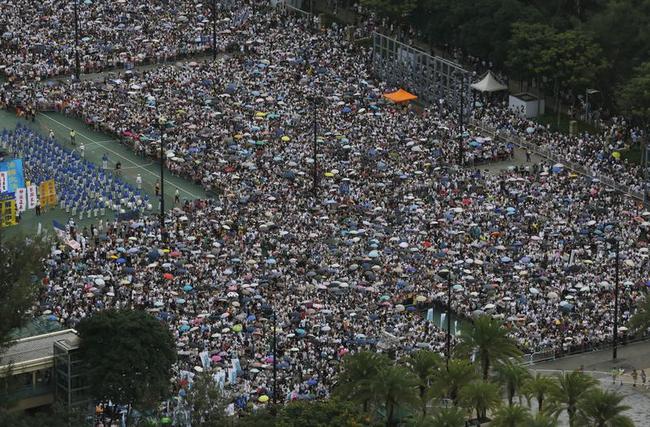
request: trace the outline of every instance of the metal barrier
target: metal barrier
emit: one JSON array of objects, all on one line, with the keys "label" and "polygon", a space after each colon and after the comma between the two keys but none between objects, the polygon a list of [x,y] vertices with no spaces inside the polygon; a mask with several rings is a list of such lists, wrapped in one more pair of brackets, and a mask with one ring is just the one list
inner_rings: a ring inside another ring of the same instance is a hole
[{"label": "metal barrier", "polygon": [[523,139],[519,135],[504,131],[500,131],[482,122],[478,122],[474,119],[470,119],[470,124],[481,131],[495,138],[499,138],[523,148],[525,148],[538,155],[554,162],[563,164],[564,166],[573,171],[593,179],[597,179],[605,185],[638,200],[643,201],[643,194],[639,192],[634,191],[629,187],[620,185],[610,177],[603,174],[596,173],[580,165],[562,158],[545,148]]}]

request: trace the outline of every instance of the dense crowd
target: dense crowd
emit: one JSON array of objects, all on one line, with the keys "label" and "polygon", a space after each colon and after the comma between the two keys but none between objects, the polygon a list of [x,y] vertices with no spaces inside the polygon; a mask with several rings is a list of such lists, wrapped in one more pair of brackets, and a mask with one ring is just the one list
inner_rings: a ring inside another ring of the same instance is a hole
[{"label": "dense crowd", "polygon": [[[98,0],[90,1],[59,1],[1,0],[0,5],[0,69],[9,79],[17,81],[39,79],[53,76],[73,74],[75,65],[75,19],[74,6],[77,2],[79,33],[79,52],[81,73],[89,73],[115,67],[130,67],[147,63],[157,63],[212,49],[212,2],[196,0],[180,2],[161,0],[143,2]],[[223,50],[227,46],[230,29],[244,23],[251,10],[244,5],[234,9],[230,7],[231,2],[219,2],[217,17],[218,48]]]},{"label": "dense crowd", "polygon": [[[216,366],[214,376],[230,391],[235,407],[259,400],[271,391],[273,312],[277,323],[280,396],[290,400],[328,395],[341,358],[349,351],[369,347],[400,356],[416,348],[444,349],[444,333],[427,321],[425,308],[446,303],[448,282],[437,274],[444,268],[452,270],[453,311],[467,318],[485,313],[501,317],[526,352],[600,344],[612,338],[614,267],[607,238],[618,237],[621,253],[621,321],[628,319],[647,282],[648,257],[647,236],[650,217],[634,200],[622,198],[598,182],[566,171],[561,165],[538,163],[492,175],[466,165],[511,155],[512,146],[459,129],[452,109],[441,103],[420,110],[383,102],[382,94],[392,88],[374,80],[365,62],[367,56],[346,41],[342,30],[330,29],[314,35],[295,19],[264,12],[237,32],[249,42],[246,55],[225,56],[215,62],[177,65],[69,86],[42,88],[42,97],[63,111],[83,116],[89,123],[129,139],[137,150],[153,153],[160,138],[159,115],[175,123],[164,129],[169,168],[213,190],[214,200],[191,202],[169,214],[164,231],[153,218],[69,230],[85,250],[53,249],[40,311],[50,311],[70,327],[100,309],[134,307],[148,310],[167,323],[176,336],[180,357],[176,377],[179,394],[192,373]],[[536,128],[490,105],[475,112],[477,119],[555,147],[568,143],[576,161],[599,152],[596,143],[564,139]],[[616,176],[634,173],[606,157],[589,166]],[[318,183],[313,190],[314,137],[316,141]]]}]

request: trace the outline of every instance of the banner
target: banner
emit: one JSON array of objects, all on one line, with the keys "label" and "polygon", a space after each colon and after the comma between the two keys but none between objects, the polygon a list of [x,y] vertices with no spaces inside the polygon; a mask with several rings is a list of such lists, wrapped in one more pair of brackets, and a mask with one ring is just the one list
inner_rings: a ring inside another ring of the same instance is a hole
[{"label": "banner", "polygon": [[8,191],[8,189],[7,172],[0,172],[0,193],[3,193]]},{"label": "banner", "polygon": [[22,212],[26,211],[27,207],[27,192],[26,188],[18,188],[15,193],[16,207],[16,208],[18,212]]},{"label": "banner", "polygon": [[0,172],[6,172],[6,177],[7,189],[4,191],[15,192],[19,188],[24,188],[25,184],[23,170],[23,166],[22,159],[15,159],[13,160],[0,162]]},{"label": "banner", "polygon": [[6,227],[11,226],[16,224],[16,208],[15,193],[6,193],[0,196],[0,227]]},{"label": "banner", "polygon": [[27,205],[28,209],[32,209],[36,207],[38,194],[37,196],[37,186],[32,184],[27,187]]},{"label": "banner", "polygon": [[56,192],[55,183],[53,179],[45,181],[43,181],[40,185],[39,191],[40,195],[40,201],[41,207],[52,206],[56,206]]}]

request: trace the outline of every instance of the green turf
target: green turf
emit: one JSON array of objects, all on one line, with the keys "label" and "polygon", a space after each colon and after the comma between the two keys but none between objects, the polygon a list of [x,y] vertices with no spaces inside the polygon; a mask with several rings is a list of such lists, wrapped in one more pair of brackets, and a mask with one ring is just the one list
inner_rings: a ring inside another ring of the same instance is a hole
[{"label": "green turf", "polygon": [[[571,119],[568,115],[564,114],[560,114],[560,123],[558,128],[557,114],[551,111],[541,116],[534,119],[536,121],[544,125],[550,125],[552,131],[558,131],[564,133],[569,133],[569,126]],[[596,128],[588,123],[578,120],[577,121],[578,132],[582,132],[597,133],[598,131]]]},{"label": "green turf", "polygon": [[[158,208],[158,203],[154,195],[154,186],[160,175],[160,163],[149,158],[141,158],[133,153],[130,149],[117,141],[114,136],[95,131],[81,121],[56,113],[47,113],[39,114],[34,123],[21,119],[17,119],[15,115],[9,112],[0,110],[0,128],[14,129],[18,122],[25,124],[43,135],[48,135],[50,129],[52,129],[58,142],[70,148],[69,129],[73,127],[76,131],[77,149],[82,142],[85,147],[85,158],[101,167],[101,159],[105,152],[109,159],[109,166],[112,170],[118,159],[122,164],[122,178],[135,186],[137,173],[141,174],[143,181],[143,189],[149,196],[155,212]],[[61,222],[69,220],[70,215],[57,207],[37,218],[33,210],[23,213],[23,219],[19,225],[6,229],[8,235],[25,233],[30,234],[37,231],[39,221],[44,228],[51,228],[53,218]],[[166,169],[165,174],[165,207],[169,209],[174,207],[173,202],[175,190],[179,188],[181,200],[191,200],[207,197],[203,189],[187,180],[174,176]],[[100,221],[100,216],[80,221],[75,217],[77,224],[84,226]],[[112,211],[109,215],[108,210],[103,222],[113,219]]]}]

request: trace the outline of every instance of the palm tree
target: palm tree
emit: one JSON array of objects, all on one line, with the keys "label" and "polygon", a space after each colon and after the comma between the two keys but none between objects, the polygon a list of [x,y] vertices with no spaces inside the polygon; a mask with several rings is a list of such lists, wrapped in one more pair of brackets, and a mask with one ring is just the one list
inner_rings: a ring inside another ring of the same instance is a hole
[{"label": "palm tree", "polygon": [[501,391],[498,385],[493,383],[477,380],[465,385],[460,391],[460,399],[463,406],[471,410],[475,410],[479,424],[480,426],[480,421],[485,418],[488,410],[499,406],[502,400]]},{"label": "palm tree", "polygon": [[597,427],[633,427],[634,423],[629,417],[621,414],[631,408],[625,405],[620,405],[623,397],[615,392],[605,391],[599,388],[597,388],[585,394],[584,398],[580,401],[576,418],[578,425],[592,426]]},{"label": "palm tree", "polygon": [[541,412],[538,412],[532,419],[527,422],[526,427],[557,427],[558,423],[557,419],[551,416]]},{"label": "palm tree", "polygon": [[629,321],[629,325],[632,330],[645,330],[650,328],[650,297],[646,297],[643,302],[639,303],[635,313]]},{"label": "palm tree", "polygon": [[425,417],[428,400],[429,400],[427,392],[431,384],[433,379],[440,371],[441,357],[435,352],[424,350],[420,350],[413,353],[406,359],[405,364],[418,379],[418,389],[422,407],[422,416]]},{"label": "palm tree", "polygon": [[455,406],[458,404],[460,389],[472,381],[477,377],[475,366],[467,360],[455,359],[449,361],[448,369],[441,369],[439,373],[434,379],[430,395],[444,396],[451,400]]},{"label": "palm tree", "polygon": [[569,426],[574,427],[579,403],[586,394],[593,390],[597,383],[594,379],[578,371],[566,372],[558,376],[557,386],[552,391],[550,395],[555,407],[554,411],[558,414],[565,410],[567,411],[569,418]]},{"label": "palm tree", "polygon": [[333,392],[344,399],[349,399],[361,403],[364,412],[368,412],[369,405],[372,401],[372,384],[379,372],[386,367],[390,366],[390,360],[383,354],[364,351],[345,357],[341,366],[338,384]]},{"label": "palm tree", "polygon": [[516,346],[514,340],[507,335],[507,330],[503,328],[501,322],[489,316],[485,315],[477,318],[472,324],[464,327],[461,336],[461,342],[456,346],[456,350],[459,354],[467,356],[475,354],[480,362],[481,366],[483,379],[487,382],[489,370],[492,363],[512,357],[520,356],[521,352]]},{"label": "palm tree", "polygon": [[490,425],[492,427],[517,427],[528,426],[532,418],[527,408],[518,405],[500,407],[496,412]]},{"label": "palm tree", "polygon": [[553,378],[541,375],[539,372],[533,377],[528,378],[521,389],[521,391],[527,399],[529,408],[531,406],[530,402],[534,397],[537,401],[539,412],[544,412],[544,407],[543,405],[546,398],[557,386],[556,382]]},{"label": "palm tree", "polygon": [[497,382],[503,385],[506,391],[509,405],[512,406],[514,397],[517,392],[530,377],[529,370],[519,363],[511,360],[506,360],[496,364],[495,369],[496,373],[495,378]]},{"label": "palm tree", "polygon": [[372,394],[378,404],[383,403],[386,414],[386,427],[397,425],[394,419],[395,410],[400,406],[411,406],[418,401],[418,395],[417,390],[418,380],[409,370],[401,366],[390,365],[386,367],[381,368],[371,383]]},{"label": "palm tree", "polygon": [[427,425],[430,427],[465,427],[465,416],[462,410],[454,407],[448,408],[442,408],[436,411],[431,418],[431,422]]}]

